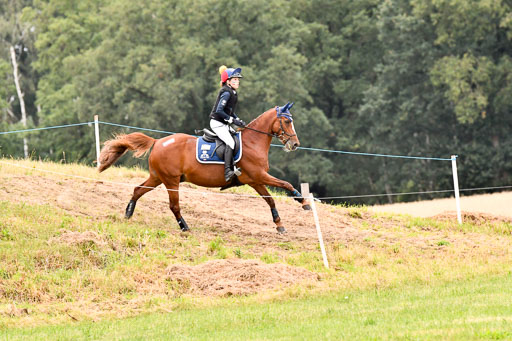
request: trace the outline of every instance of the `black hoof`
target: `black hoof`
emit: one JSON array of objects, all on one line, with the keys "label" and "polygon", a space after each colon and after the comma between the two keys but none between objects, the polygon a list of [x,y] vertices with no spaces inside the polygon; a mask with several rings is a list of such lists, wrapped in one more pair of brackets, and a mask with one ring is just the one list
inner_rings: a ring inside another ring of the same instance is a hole
[{"label": "black hoof", "polygon": [[133,214],[136,205],[136,201],[132,200],[131,199],[128,205],[127,205],[125,213],[125,217],[126,219],[130,219]]},{"label": "black hoof", "polygon": [[305,204],[307,205],[302,206],[304,210],[312,210],[311,206],[309,204]]},{"label": "black hoof", "polygon": [[277,227],[277,230],[278,234],[285,234],[287,232],[285,228],[281,226]]}]

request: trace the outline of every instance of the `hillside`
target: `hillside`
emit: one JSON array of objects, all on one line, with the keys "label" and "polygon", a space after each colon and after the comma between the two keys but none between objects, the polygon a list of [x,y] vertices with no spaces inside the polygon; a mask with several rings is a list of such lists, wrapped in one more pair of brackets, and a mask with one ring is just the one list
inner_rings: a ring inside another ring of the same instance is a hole
[{"label": "hillside", "polygon": [[86,166],[2,159],[0,163],[0,258],[0,323],[5,326],[33,325],[136,315],[143,312],[176,310],[180,307],[214,305],[228,297],[252,300],[287,299],[342,289],[398,286],[408,282],[434,283],[486,274],[501,274],[509,270],[512,259],[510,250],[512,220],[488,215],[465,214],[467,223],[459,227],[452,213],[433,219],[374,213],[363,207],[345,207],[316,204],[330,263],[329,271],[323,268],[312,212],[301,210],[300,205],[288,198],[276,198],[277,208],[288,231],[285,235],[276,234],[268,205],[249,188],[242,187],[223,194],[216,189],[199,188],[190,184],[182,184],[180,195],[182,213],[191,228],[191,233],[181,233],[168,207],[167,192],[160,188],[141,197],[131,221],[122,218],[134,186],[145,181],[145,171],[138,169],[112,168],[101,174]]},{"label": "hillside", "polygon": [[[487,215],[502,216],[505,220],[509,218],[512,219],[512,211],[511,207],[512,197],[512,192],[502,192],[498,193],[473,195],[469,196],[460,196],[461,211],[473,214],[472,215],[478,214]],[[455,198],[446,198],[442,199],[426,200],[422,201],[372,206],[371,210],[375,212],[385,212],[399,214],[409,214],[413,216],[424,217],[432,217],[444,214],[448,211],[453,213],[456,209]]]}]

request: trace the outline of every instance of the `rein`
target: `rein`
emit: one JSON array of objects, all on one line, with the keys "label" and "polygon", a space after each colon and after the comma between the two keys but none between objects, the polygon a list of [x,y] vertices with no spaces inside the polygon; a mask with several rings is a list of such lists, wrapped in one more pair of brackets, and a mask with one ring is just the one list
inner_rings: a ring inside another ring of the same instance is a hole
[{"label": "rein", "polygon": [[278,135],[274,133],[269,133],[265,132],[255,129],[251,128],[246,126],[245,128],[244,126],[244,129],[248,129],[259,133],[267,135],[273,137],[278,137]]}]

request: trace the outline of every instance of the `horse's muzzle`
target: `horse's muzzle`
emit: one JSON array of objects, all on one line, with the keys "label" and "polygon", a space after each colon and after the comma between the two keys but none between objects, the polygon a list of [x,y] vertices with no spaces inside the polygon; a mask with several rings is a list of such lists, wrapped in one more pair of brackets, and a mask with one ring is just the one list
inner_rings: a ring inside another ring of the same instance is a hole
[{"label": "horse's muzzle", "polygon": [[295,151],[299,146],[301,144],[298,142],[289,141],[285,144],[284,149],[287,152]]}]

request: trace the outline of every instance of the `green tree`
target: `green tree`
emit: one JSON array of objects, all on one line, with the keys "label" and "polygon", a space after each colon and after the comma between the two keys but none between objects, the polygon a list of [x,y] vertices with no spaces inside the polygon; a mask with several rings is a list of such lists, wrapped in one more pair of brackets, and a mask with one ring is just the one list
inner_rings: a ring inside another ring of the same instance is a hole
[{"label": "green tree", "polygon": [[[512,17],[509,2],[481,0],[466,2],[459,0],[364,0],[355,2],[330,0],[244,0],[235,2],[228,0],[157,0],[142,4],[127,0],[84,0],[12,1],[0,0],[0,107],[3,126],[19,121],[19,104],[11,100],[14,88],[6,46],[13,41],[11,32],[30,32],[22,42],[30,53],[19,56],[28,108],[35,124],[43,126],[91,121],[96,113],[103,121],[175,132],[189,133],[208,125],[208,116],[219,89],[219,65],[242,66],[244,75],[239,94],[239,115],[248,122],[270,107],[294,101],[294,123],[302,146],[359,152],[444,157],[459,153],[459,174],[462,187],[508,184],[512,170],[510,135],[512,100],[508,95],[511,89]],[[271,147],[271,173],[295,183],[306,181],[311,183],[312,191],[321,196],[337,196],[446,189],[452,187],[449,163],[429,160],[405,160],[300,150],[289,155]],[[30,136],[35,154],[44,158],[91,162],[95,159],[94,134],[90,125],[42,132]],[[17,136],[0,136],[2,152],[17,153]],[[356,199],[350,201],[370,203],[387,200],[411,200],[418,196],[390,197],[386,198]],[[102,141],[116,132],[132,132],[118,127],[101,126]],[[128,159],[124,163],[129,165],[136,161]],[[163,134],[149,133],[157,138]]]}]

